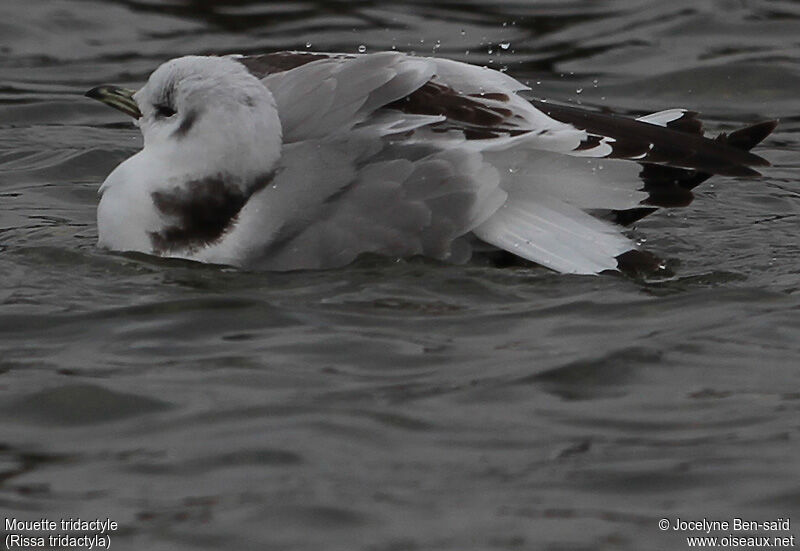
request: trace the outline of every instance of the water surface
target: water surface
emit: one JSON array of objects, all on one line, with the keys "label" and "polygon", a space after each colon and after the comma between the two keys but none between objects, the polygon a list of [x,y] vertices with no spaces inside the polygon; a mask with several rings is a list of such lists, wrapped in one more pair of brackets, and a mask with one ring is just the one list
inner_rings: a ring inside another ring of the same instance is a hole
[{"label": "water surface", "polygon": [[[578,1],[359,1],[335,2],[3,0],[0,11],[0,310],[0,510],[15,518],[110,517],[121,525],[111,538],[115,549],[367,550],[606,549],[683,549],[683,534],[658,531],[657,519],[800,518],[799,447],[800,215],[800,6],[781,0]],[[254,53],[285,49],[355,52],[362,44],[369,51],[392,49],[445,56],[506,70],[531,86],[534,95],[635,114],[677,106],[702,110],[712,133],[776,116],[782,124],[758,151],[773,163],[761,180],[715,178],[700,188],[691,208],[651,215],[633,233],[668,261],[674,277],[645,281],[619,277],[560,276],[539,268],[500,268],[367,258],[340,270],[281,274],[257,273],[96,250],[96,189],[113,166],[142,147],[138,132],[121,115],[80,95],[99,82],[137,87],[160,62],[182,54]]]}]

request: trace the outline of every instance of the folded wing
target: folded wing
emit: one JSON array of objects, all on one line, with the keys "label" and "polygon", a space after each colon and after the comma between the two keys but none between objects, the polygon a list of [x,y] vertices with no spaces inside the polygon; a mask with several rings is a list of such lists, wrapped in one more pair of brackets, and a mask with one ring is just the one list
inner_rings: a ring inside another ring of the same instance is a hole
[{"label": "folded wing", "polygon": [[[637,247],[619,229],[662,207],[684,206],[692,202],[692,189],[713,174],[754,178],[767,161],[749,151],[776,127],[772,120],[712,139],[705,138],[696,113],[677,108],[634,119],[523,98],[518,93],[528,88],[503,73],[448,60],[419,58],[393,52],[364,55],[318,54],[283,52],[239,59],[272,91],[279,109],[286,145],[298,144],[296,163],[309,144],[334,143],[339,137],[352,132],[383,143],[371,154],[350,159],[352,176],[342,179],[306,219],[320,218],[292,230],[292,243],[317,250],[322,259],[332,250],[335,264],[366,250],[401,256],[417,254],[456,259],[454,243],[470,232],[491,244],[558,271],[590,274],[618,267],[618,259]],[[445,190],[440,201],[420,198],[419,193]]]}]

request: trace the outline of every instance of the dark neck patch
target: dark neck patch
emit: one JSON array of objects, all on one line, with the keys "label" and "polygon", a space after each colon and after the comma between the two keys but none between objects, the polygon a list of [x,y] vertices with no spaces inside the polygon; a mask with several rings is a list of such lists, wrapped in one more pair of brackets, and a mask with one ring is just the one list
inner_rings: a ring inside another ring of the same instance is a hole
[{"label": "dark neck patch", "polygon": [[239,213],[253,193],[265,187],[272,180],[272,175],[261,178],[245,192],[236,185],[225,183],[230,179],[221,173],[210,177],[189,181],[182,187],[169,191],[158,191],[151,194],[154,205],[159,212],[175,223],[157,231],[149,232],[149,237],[155,254],[163,255],[170,252],[181,251],[194,251],[217,242],[235,223]]}]

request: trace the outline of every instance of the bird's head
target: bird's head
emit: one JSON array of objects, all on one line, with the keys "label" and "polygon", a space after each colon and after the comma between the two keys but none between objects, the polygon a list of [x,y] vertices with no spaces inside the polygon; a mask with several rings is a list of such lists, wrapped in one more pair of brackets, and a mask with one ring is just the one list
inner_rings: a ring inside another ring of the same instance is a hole
[{"label": "bird's head", "polygon": [[194,175],[201,176],[205,173],[233,172],[245,179],[262,174],[272,168],[280,154],[282,133],[275,102],[269,90],[240,63],[233,58],[221,57],[187,56],[168,61],[156,69],[142,88],[137,91],[106,85],[94,88],[85,94],[133,117],[143,133],[145,151]]}]

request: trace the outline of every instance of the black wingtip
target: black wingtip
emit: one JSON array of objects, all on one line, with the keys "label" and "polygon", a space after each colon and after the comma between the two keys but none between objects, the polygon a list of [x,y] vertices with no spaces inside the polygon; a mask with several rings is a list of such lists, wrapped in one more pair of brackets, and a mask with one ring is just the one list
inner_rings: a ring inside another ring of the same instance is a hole
[{"label": "black wingtip", "polygon": [[[704,173],[743,177],[757,177],[759,173],[746,167],[770,166],[768,161],[749,151],[775,128],[775,121],[761,123],[739,130],[715,140],[703,137],[702,124],[695,111],[685,111],[681,117],[669,122],[664,126],[630,118],[609,115],[535,100],[530,100],[533,105],[548,116],[594,135],[614,139],[608,158],[622,158],[698,171]],[[643,150],[647,155],[641,157]]]},{"label": "black wingtip", "polygon": [[[748,152],[761,142],[774,131],[778,124],[778,120],[770,120],[754,124],[734,131],[729,134],[723,133],[716,137],[716,141],[735,149]],[[727,174],[730,175],[753,178],[762,176],[761,172],[742,166],[737,167],[732,167],[742,172],[735,174]],[[769,161],[757,155],[750,154],[756,162],[750,162],[751,166],[769,167],[771,165]]]},{"label": "black wingtip", "polygon": [[665,127],[678,131],[703,136],[704,132],[703,127],[703,123],[700,119],[700,113],[696,111],[689,111],[687,110],[678,118],[667,123]]},{"label": "black wingtip", "polygon": [[[722,134],[718,136],[717,140],[734,148],[746,151],[749,151],[762,141],[774,131],[778,124],[778,120],[771,120],[762,122],[746,127],[742,128],[728,134]],[[764,160],[766,164],[761,166],[769,166],[768,161]]]}]

